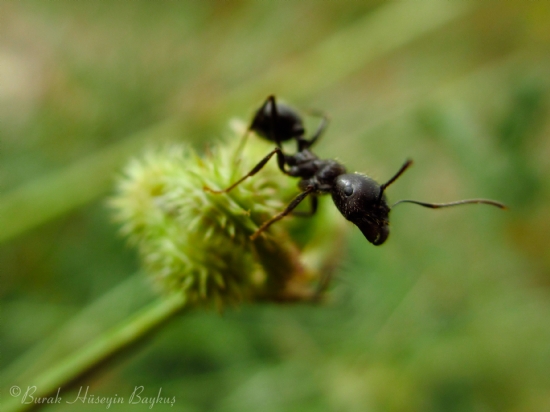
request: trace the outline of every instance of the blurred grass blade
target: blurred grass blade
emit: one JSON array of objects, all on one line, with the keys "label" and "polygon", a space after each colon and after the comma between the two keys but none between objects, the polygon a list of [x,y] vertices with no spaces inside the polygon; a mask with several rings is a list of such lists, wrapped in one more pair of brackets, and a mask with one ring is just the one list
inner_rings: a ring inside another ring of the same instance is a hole
[{"label": "blurred grass blade", "polygon": [[[53,394],[60,388],[62,392],[86,373],[101,365],[123,351],[138,343],[144,338],[171,319],[175,315],[181,312],[185,307],[187,300],[183,294],[174,294],[154,302],[117,327],[103,334],[78,351],[67,356],[55,366],[32,379],[25,387],[36,386],[36,391],[32,394],[36,398],[48,397]],[[4,405],[2,411],[23,411],[32,409],[36,406],[32,403],[22,403],[20,397],[15,397]]]},{"label": "blurred grass blade", "polygon": [[164,139],[168,136],[176,136],[177,126],[176,122],[166,122],[133,135],[63,169],[33,180],[29,183],[18,188],[0,198],[0,242],[5,241],[43,223],[62,215],[99,197],[109,192],[113,185],[113,177],[116,172],[132,153],[136,152],[148,142]]},{"label": "blurred grass blade", "polygon": [[[277,66],[264,75],[239,87],[225,99],[225,104],[237,100],[248,100],[253,96],[266,93],[259,90],[272,90],[276,84],[278,90],[286,90],[285,94],[293,96],[307,95],[338,81],[388,52],[404,45],[431,31],[436,30],[452,20],[461,16],[472,8],[468,2],[447,2],[439,0],[427,0],[420,2],[412,0],[391,3],[368,15],[356,23],[342,30],[287,65]],[[3,196],[0,200],[0,243],[89,202],[108,192],[111,185],[113,174],[130,154],[135,152],[147,141],[175,134],[175,122],[168,121],[130,137],[105,149],[62,170],[35,180]]]},{"label": "blurred grass blade", "polygon": [[36,376],[62,359],[66,354],[84,346],[95,337],[127,318],[153,300],[157,295],[151,289],[151,285],[142,273],[137,273],[127,279],[87,306],[58,329],[50,336],[43,339],[4,369],[0,376],[0,388],[5,388],[13,384],[27,381]]},{"label": "blurred grass blade", "polygon": [[263,77],[249,84],[249,90],[245,86],[244,95],[257,93],[257,89],[277,90],[286,96],[298,97],[313,93],[333,84],[386,54],[418,39],[424,35],[439,29],[451,21],[460,17],[473,10],[474,3],[466,1],[411,0],[392,2],[367,15],[355,23],[344,28],[315,47],[283,66],[276,66]]}]

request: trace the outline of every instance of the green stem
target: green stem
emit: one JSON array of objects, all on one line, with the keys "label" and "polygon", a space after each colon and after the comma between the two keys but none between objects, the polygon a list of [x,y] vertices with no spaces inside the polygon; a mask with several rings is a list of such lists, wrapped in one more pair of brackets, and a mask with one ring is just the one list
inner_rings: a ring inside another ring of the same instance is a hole
[{"label": "green stem", "polygon": [[49,336],[43,338],[4,369],[0,376],[0,388],[6,388],[19,383],[28,381],[55,365],[76,349],[83,346],[94,339],[99,335],[119,324],[156,299],[158,299],[158,295],[152,290],[150,281],[139,271],[125,280],[88,305]]},{"label": "green stem", "polygon": [[[182,294],[175,294],[155,302],[125,322],[102,335],[80,350],[68,356],[58,364],[40,375],[33,382],[21,387],[21,394],[4,405],[3,412],[20,412],[30,410],[41,405],[32,402],[33,399],[44,398],[54,395],[58,390],[62,391],[82,377],[123,351],[138,343],[181,311],[187,303],[187,297]],[[36,387],[36,391],[32,393],[33,398],[22,399],[23,395],[28,387]]]}]

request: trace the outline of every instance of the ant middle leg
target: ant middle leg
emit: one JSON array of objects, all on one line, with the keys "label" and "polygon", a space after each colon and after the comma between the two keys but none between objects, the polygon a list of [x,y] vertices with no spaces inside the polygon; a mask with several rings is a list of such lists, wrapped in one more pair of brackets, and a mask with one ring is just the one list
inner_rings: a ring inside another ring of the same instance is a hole
[{"label": "ant middle leg", "polygon": [[258,236],[270,226],[274,223],[280,220],[284,217],[291,213],[308,195],[314,191],[314,186],[308,186],[305,191],[296,196],[286,208],[281,212],[262,224],[250,237],[251,240],[255,240]]},{"label": "ant middle leg", "polygon": [[261,160],[251,171],[231,185],[225,189],[219,190],[212,189],[205,186],[203,189],[206,191],[217,194],[227,193],[243,182],[243,181],[259,172],[276,153],[277,157],[277,161],[279,168],[283,173],[288,174],[287,170],[285,168],[286,163],[284,154],[280,148],[276,147]]}]

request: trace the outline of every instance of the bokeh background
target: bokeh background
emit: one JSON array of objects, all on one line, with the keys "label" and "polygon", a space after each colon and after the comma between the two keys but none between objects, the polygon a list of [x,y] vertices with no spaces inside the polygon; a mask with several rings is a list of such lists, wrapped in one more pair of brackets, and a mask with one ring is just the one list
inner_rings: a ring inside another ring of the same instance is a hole
[{"label": "bokeh background", "polygon": [[[136,254],[118,234],[106,203],[116,177],[129,158],[141,152],[143,147],[167,140],[189,141],[201,151],[226,134],[230,117],[248,118],[268,94],[274,93],[297,107],[322,109],[331,115],[330,128],[315,149],[320,156],[335,157],[353,169],[384,181],[410,156],[416,165],[388,190],[389,199],[413,198],[428,201],[446,201],[471,197],[493,197],[510,205],[507,213],[483,205],[436,211],[403,204],[392,213],[392,236],[383,247],[374,247],[350,224],[345,255],[339,264],[328,304],[321,306],[245,306],[235,311],[187,313],[164,327],[154,337],[81,382],[96,396],[129,396],[135,386],[144,385],[146,395],[176,396],[175,406],[155,405],[154,410],[213,411],[550,411],[550,183],[550,1],[513,1],[420,0],[402,1],[179,1],[83,2],[57,0],[4,2],[0,3],[0,364],[2,380],[0,399],[6,400],[16,375],[36,373],[97,334],[101,329],[130,315],[154,297],[140,274]],[[105,406],[64,404],[47,410],[99,410]],[[149,405],[112,405],[115,410],[146,410]],[[320,207],[333,207],[328,197]]]}]

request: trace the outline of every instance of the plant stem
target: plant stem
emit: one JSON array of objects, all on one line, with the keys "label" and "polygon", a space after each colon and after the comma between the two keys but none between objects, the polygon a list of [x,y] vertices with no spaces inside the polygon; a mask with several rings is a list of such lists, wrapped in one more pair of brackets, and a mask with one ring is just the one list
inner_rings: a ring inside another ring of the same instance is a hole
[{"label": "plant stem", "polygon": [[[187,303],[187,297],[183,294],[174,294],[168,297],[158,300],[120,325],[105,333],[77,352],[68,356],[57,365],[38,376],[33,382],[21,387],[21,395],[6,403],[3,410],[7,412],[18,412],[27,411],[41,405],[33,403],[39,398],[45,398],[65,389],[87,373],[93,370],[123,351],[138,343],[181,311]],[[35,391],[26,399],[21,398],[28,387],[37,387]]]}]

